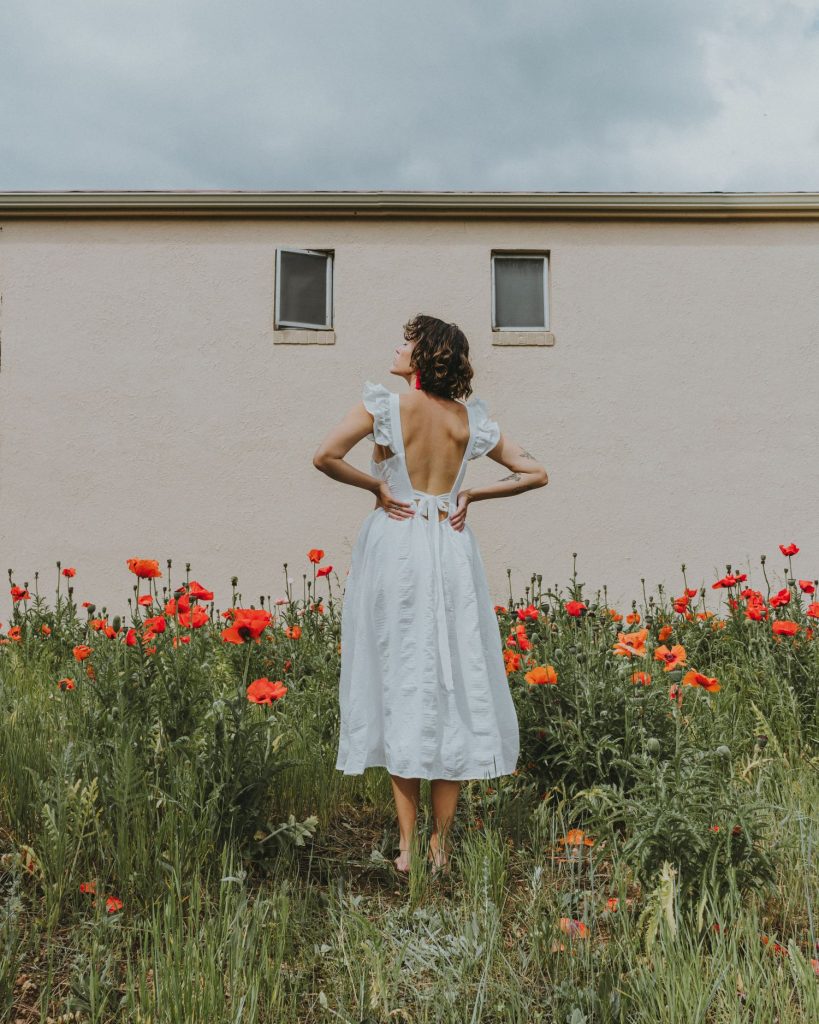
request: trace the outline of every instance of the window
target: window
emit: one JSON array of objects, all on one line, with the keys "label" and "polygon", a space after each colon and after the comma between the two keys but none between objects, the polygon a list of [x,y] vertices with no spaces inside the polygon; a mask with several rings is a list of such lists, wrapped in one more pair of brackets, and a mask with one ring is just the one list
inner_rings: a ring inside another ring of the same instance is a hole
[{"label": "window", "polygon": [[276,250],[275,328],[332,329],[332,253],[306,249],[282,248]]},{"label": "window", "polygon": [[535,331],[545,332],[549,330],[548,285],[548,254],[492,254],[492,330]]}]

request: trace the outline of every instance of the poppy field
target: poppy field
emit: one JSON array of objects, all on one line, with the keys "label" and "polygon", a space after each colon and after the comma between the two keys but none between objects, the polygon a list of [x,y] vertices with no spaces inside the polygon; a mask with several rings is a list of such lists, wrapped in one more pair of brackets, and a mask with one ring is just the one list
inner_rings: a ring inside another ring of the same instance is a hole
[{"label": "poppy field", "polygon": [[819,597],[796,543],[778,544],[776,574],[760,558],[761,585],[730,566],[701,588],[660,585],[627,608],[609,607],[605,588],[589,598],[575,568],[566,586],[545,586],[537,574],[495,607],[506,669],[520,724],[521,756],[513,775],[462,783],[448,875],[428,869],[429,783],[422,782],[422,806],[409,876],[395,871],[398,837],[390,779],[384,768],[347,778],[335,769],[343,582],[321,548],[307,552],[294,577],[284,565],[281,595],[245,599],[232,579],[230,607],[218,610],[209,587],[152,558],[130,558],[122,567],[122,606],[98,608],[82,586],[82,567],[57,565],[46,583],[7,576],[9,617],[0,630],[0,1020],[28,1022],[422,1022],[815,1024],[819,1016]]}]

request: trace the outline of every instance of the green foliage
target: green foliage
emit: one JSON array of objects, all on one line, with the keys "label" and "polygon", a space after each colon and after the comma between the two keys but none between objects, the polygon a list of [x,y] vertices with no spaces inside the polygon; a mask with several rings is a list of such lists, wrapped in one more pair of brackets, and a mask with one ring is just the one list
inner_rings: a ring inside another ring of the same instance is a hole
[{"label": "green foliage", "polygon": [[[501,614],[502,641],[515,627],[520,666],[508,676],[521,727],[522,755],[514,776],[464,786],[454,826],[451,877],[397,885],[388,850],[395,837],[392,790],[383,772],[341,779],[332,767],[337,737],[338,621],[331,598],[327,615],[312,598],[287,602],[258,642],[227,643],[213,608],[201,626],[186,628],[168,613],[165,631],[146,639],[140,607],[131,618],[136,644],[96,629],[68,598],[52,609],[40,598],[13,610],[20,637],[0,645],[0,692],[5,712],[0,734],[0,1016],[55,1020],[71,1009],[91,1020],[290,1020],[309,1019],[569,1022],[573,1024],[772,1020],[795,1024],[819,1019],[819,987],[814,976],[817,876],[817,647],[801,605],[789,613],[803,627],[796,637],[772,637],[770,622],[750,622],[738,611],[699,618],[648,601],[639,621],[647,631],[645,653],[615,654],[618,632],[634,631],[592,601],[581,616],[569,615],[560,594],[537,595]],[[247,685],[260,677],[284,681],[288,693],[268,706],[248,701]],[[670,671],[653,655],[662,642],[685,646],[685,664]],[[680,684],[691,668],[720,681],[718,692]],[[535,665],[553,665],[558,682],[531,685],[524,676]],[[572,845],[564,836],[571,826],[584,828],[593,845]],[[78,643],[93,647],[92,658],[79,664],[71,653]],[[648,686],[631,680],[637,670],[652,675]],[[55,686],[66,675],[76,680],[74,691]]]},{"label": "green foliage", "polygon": [[[215,622],[196,629],[184,628],[173,614],[166,617],[166,629],[149,636],[138,611],[131,622],[132,645],[123,642],[125,633],[113,637],[74,618],[63,599],[53,615],[38,598],[26,612],[14,611],[23,639],[0,649],[0,692],[12,709],[12,725],[0,735],[0,763],[5,762],[9,784],[1,799],[19,809],[20,823],[46,836],[42,853],[47,866],[54,861],[56,908],[62,905],[65,886],[76,881],[66,875],[67,844],[76,840],[74,825],[59,818],[69,788],[93,782],[99,788],[95,834],[84,840],[112,853],[121,888],[138,877],[158,881],[156,849],[145,837],[165,835],[176,846],[175,832],[197,847],[210,845],[212,857],[226,844],[236,845],[249,860],[266,861],[284,845],[300,845],[315,826],[312,816],[298,823],[289,812],[277,820],[277,777],[295,764],[283,756],[295,733],[281,727],[279,701],[270,706],[251,703],[246,692],[249,682],[283,669],[286,660],[281,627],[264,634],[261,642],[225,643]],[[30,760],[27,737],[45,717],[66,746],[44,752],[22,772],[14,768]],[[91,657],[76,662],[72,649],[81,643],[93,648]],[[75,689],[58,690],[55,680],[65,677],[75,680]],[[43,808],[45,791],[52,793],[39,822],[33,818],[32,807]],[[72,768],[53,763],[63,752],[71,752]],[[43,634],[41,626],[54,623],[51,634]]]},{"label": "green foliage", "polygon": [[545,651],[542,658],[557,667],[559,682],[555,685],[534,685],[523,683],[527,690],[519,695],[518,704],[521,738],[521,757],[544,788],[561,785],[570,793],[596,784],[608,783],[628,788],[633,782],[646,742],[658,743],[666,749],[673,744],[673,723],[670,713],[667,689],[657,685],[645,687],[627,682],[620,663],[602,651],[577,662],[573,644],[565,650],[557,647],[551,656]]},{"label": "green foliage", "polygon": [[633,871],[636,879],[648,890],[657,885],[665,864],[675,867],[681,902],[697,902],[707,892],[725,897],[734,889],[741,893],[754,892],[773,882],[777,839],[769,834],[770,808],[756,795],[753,786],[732,771],[728,747],[707,751],[691,749],[680,742],[673,758],[656,760],[648,756],[635,763],[635,778],[629,790],[610,785],[597,786],[577,794],[576,809],[582,816],[587,811],[586,827],[595,833],[608,854],[621,858]]}]

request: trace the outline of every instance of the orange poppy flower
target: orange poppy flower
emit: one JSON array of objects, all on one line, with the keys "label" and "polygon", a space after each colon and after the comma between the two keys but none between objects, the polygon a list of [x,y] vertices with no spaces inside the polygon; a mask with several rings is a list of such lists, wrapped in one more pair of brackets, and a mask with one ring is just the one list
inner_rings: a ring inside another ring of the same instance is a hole
[{"label": "orange poppy flower", "polygon": [[147,559],[129,558],[126,563],[130,571],[140,578],[156,578],[162,576],[157,560],[153,559]]},{"label": "orange poppy flower", "polygon": [[749,600],[746,606],[745,613],[746,618],[752,621],[762,621],[768,617],[768,611],[763,600]]},{"label": "orange poppy flower", "polygon": [[683,685],[698,686],[710,692],[717,692],[721,689],[716,677],[709,677],[692,669],[685,674],[682,679]]},{"label": "orange poppy flower", "polygon": [[557,673],[553,666],[550,665],[546,666],[537,666],[525,674],[524,678],[526,682],[535,685],[547,684],[552,685],[556,684],[558,680]]},{"label": "orange poppy flower", "polygon": [[566,917],[559,918],[559,925],[561,932],[571,937],[584,939],[588,938],[589,930],[585,923],[579,920]]},{"label": "orange poppy flower", "polygon": [[200,605],[194,605],[192,610],[181,613],[178,617],[180,625],[186,628],[200,628],[206,624],[209,620],[208,612]]},{"label": "orange poppy flower", "polygon": [[645,627],[639,630],[628,633],[622,631],[618,632],[618,638],[613,647],[613,651],[616,655],[632,657],[640,657],[645,656],[646,652],[645,646],[648,635],[648,628]]},{"label": "orange poppy flower", "polygon": [[188,595],[191,600],[213,601],[214,595],[212,591],[208,590],[196,581],[194,580],[190,582],[188,589]]},{"label": "orange poppy flower", "polygon": [[230,609],[234,621],[231,626],[221,631],[222,639],[228,642],[240,644],[248,640],[255,640],[259,642],[262,633],[272,620],[272,614],[263,609]]},{"label": "orange poppy flower", "polygon": [[795,621],[784,619],[779,619],[772,622],[772,631],[774,635],[794,636],[800,628],[799,624]]},{"label": "orange poppy flower", "polygon": [[570,830],[562,837],[557,840],[558,843],[565,846],[581,846],[579,845],[594,846],[595,840],[585,834],[583,830],[574,828]]},{"label": "orange poppy flower", "polygon": [[507,674],[511,674],[520,670],[522,661],[521,655],[505,649],[503,653]]},{"label": "orange poppy flower", "polygon": [[684,647],[680,644],[676,644],[670,648],[665,645],[661,645],[655,648],[653,658],[664,663],[664,671],[671,671],[676,667],[685,663],[687,655]]}]

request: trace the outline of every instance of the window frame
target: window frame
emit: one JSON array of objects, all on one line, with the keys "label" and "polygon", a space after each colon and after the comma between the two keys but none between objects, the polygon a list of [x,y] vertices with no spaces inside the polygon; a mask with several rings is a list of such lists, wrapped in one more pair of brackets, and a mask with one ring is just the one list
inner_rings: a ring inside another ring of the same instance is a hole
[{"label": "window frame", "polygon": [[[550,316],[549,271],[551,255],[551,250],[492,250],[490,254],[491,258],[491,327],[492,331],[509,332],[550,332]],[[531,326],[502,326],[497,324],[496,299],[496,286],[495,265],[497,259],[519,259],[522,258],[538,258],[542,261],[543,269],[543,283],[544,321],[543,325]]]},{"label": "window frame", "polygon": [[[282,329],[333,330],[332,316],[333,302],[333,276],[334,250],[308,249],[291,246],[276,247],[275,256],[274,330]],[[326,295],[325,324],[280,320],[279,315],[281,307],[281,292],[282,282],[281,255],[284,252],[321,256],[325,257],[326,263]]]}]

